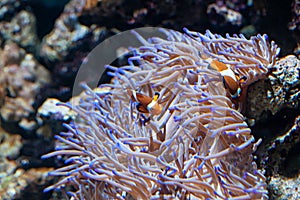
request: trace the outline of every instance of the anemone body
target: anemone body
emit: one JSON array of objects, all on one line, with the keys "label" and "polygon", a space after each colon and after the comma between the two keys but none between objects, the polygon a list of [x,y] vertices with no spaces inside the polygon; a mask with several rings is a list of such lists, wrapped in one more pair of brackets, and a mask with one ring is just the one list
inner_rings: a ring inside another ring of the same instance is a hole
[{"label": "anemone body", "polygon": [[[110,90],[104,95],[85,86],[86,95],[78,105],[65,104],[78,114],[78,121],[66,125],[69,131],[56,136],[59,142],[55,151],[45,156],[67,156],[66,166],[51,172],[52,175],[63,176],[62,180],[47,189],[61,188],[71,184],[76,190],[68,192],[75,199],[238,199],[267,199],[265,177],[254,163],[252,154],[258,145],[239,110],[241,101],[232,99],[224,85],[224,81],[220,72],[209,68],[210,60],[217,60],[226,64],[236,74],[247,78],[241,85],[243,89],[253,82],[265,76],[274,63],[278,49],[274,43],[268,43],[266,35],[259,35],[248,40],[242,36],[229,36],[223,37],[207,32],[204,35],[186,30],[184,34],[178,32],[163,30],[169,39],[153,38],[146,40],[136,33],[136,35],[144,45],[134,50],[136,54],[129,59],[129,65],[119,68],[109,66],[114,77],[112,83],[104,86]],[[157,92],[161,93],[158,100],[163,111],[158,115],[139,113],[127,90],[137,91],[151,97]]]}]

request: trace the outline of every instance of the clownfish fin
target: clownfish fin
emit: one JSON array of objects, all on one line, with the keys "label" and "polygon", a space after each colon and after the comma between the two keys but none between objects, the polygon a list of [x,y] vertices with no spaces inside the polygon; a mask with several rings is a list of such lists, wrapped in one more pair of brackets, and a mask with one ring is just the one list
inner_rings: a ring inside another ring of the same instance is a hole
[{"label": "clownfish fin", "polygon": [[136,107],[139,112],[144,113],[149,113],[148,109],[144,107],[141,103],[138,103]]}]

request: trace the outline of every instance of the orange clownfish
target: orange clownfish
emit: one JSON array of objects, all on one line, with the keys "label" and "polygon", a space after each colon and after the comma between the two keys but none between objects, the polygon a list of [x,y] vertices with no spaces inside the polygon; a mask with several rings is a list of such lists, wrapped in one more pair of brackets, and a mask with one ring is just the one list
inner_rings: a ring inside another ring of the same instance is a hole
[{"label": "orange clownfish", "polygon": [[218,71],[219,71],[223,78],[223,82],[225,86],[225,88],[227,88],[232,98],[237,98],[241,95],[242,89],[241,91],[240,83],[246,80],[246,76],[241,78],[236,74],[234,72],[229,66],[222,62],[215,60],[214,60],[210,63],[209,67]]},{"label": "orange clownfish", "polygon": [[133,100],[133,101],[138,102],[137,106],[136,106],[138,111],[142,113],[149,113],[152,115],[159,115],[162,111],[162,106],[158,103],[158,99],[160,95],[158,92],[155,92],[155,94],[153,98],[152,98],[148,96],[137,92],[133,90],[128,90],[129,95],[130,95]]}]

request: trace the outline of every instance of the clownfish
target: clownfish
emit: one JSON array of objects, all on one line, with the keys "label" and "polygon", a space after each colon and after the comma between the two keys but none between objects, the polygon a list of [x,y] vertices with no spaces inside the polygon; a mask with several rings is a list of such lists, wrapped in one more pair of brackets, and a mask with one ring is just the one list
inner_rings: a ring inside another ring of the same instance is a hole
[{"label": "clownfish", "polygon": [[234,72],[229,66],[222,62],[216,60],[212,60],[209,66],[211,68],[218,71],[222,76],[224,85],[226,89],[228,89],[229,92],[232,98],[236,98],[240,97],[242,90],[240,86],[240,83],[244,82],[246,80],[246,76],[241,78],[236,74]]},{"label": "clownfish", "polygon": [[152,98],[148,96],[137,92],[133,90],[128,90],[129,95],[130,95],[133,100],[134,101],[138,103],[136,107],[139,112],[144,113],[149,113],[152,115],[159,115],[162,111],[162,106],[158,103],[158,99],[160,95],[160,93],[156,92],[155,93],[153,98]]}]

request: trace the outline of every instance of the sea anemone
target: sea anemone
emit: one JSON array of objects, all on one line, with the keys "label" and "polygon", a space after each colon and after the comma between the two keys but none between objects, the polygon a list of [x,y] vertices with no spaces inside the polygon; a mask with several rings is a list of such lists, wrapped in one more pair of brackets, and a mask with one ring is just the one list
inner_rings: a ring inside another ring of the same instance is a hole
[{"label": "sea anemone", "polygon": [[[113,76],[112,83],[100,86],[96,91],[84,84],[85,96],[81,98],[79,105],[63,104],[74,110],[78,115],[78,120],[65,125],[69,131],[56,136],[58,143],[55,151],[44,156],[46,158],[53,156],[66,156],[65,166],[50,173],[55,176],[64,176],[61,180],[45,190],[58,189],[71,185],[74,189],[67,192],[75,199],[195,199],[267,199],[267,192],[264,174],[256,166],[252,155],[260,141],[256,142],[232,98],[224,83],[224,78],[218,70],[211,69],[210,62],[215,59],[225,64],[239,77],[245,77],[245,81],[240,84],[242,89],[254,81],[265,76],[274,63],[278,49],[274,43],[268,43],[266,35],[247,38],[241,36],[226,36],[226,38],[208,32],[204,35],[186,30],[184,34],[178,32],[162,29],[168,37],[167,40],[156,37],[146,40],[137,33],[133,32],[144,45],[133,50],[134,55],[128,59],[129,64],[120,68],[108,66]],[[162,107],[162,113],[155,115],[139,112],[136,106],[139,102],[135,102],[130,94],[130,90],[152,97],[157,91],[160,95],[157,101]]]}]

